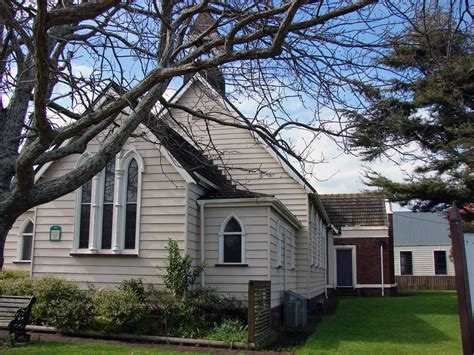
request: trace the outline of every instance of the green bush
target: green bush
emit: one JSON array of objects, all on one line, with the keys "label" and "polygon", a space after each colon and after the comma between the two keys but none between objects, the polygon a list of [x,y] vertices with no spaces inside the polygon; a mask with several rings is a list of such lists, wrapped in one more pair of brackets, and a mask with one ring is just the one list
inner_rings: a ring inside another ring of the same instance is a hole
[{"label": "green bush", "polygon": [[41,278],[33,279],[33,294],[36,296],[37,300],[33,307],[31,320],[36,324],[52,326],[57,326],[51,320],[51,315],[56,313],[56,309],[57,305],[63,302],[68,302],[69,299],[74,299],[83,295],[83,293],[79,288],[76,283],[60,278],[49,276]]},{"label": "green bush", "polygon": [[167,335],[181,337],[201,337],[206,335],[212,328],[214,324],[219,324],[225,319],[229,318],[233,319],[237,318],[245,322],[246,311],[241,307],[241,303],[233,297],[218,294],[214,289],[206,288],[189,289],[186,299],[179,299],[170,291],[166,289],[158,289],[149,285],[146,291],[146,297],[148,309],[158,318],[161,319],[162,326],[162,331]]},{"label": "green bush", "polygon": [[226,320],[219,325],[216,325],[212,331],[207,337],[207,339],[212,340],[223,341],[227,343],[236,342],[248,342],[248,335],[247,326],[242,324],[242,322],[238,320]]},{"label": "green bush", "polygon": [[48,317],[45,323],[61,330],[74,331],[82,329],[87,329],[91,323],[92,319],[92,299],[89,292],[79,290],[70,294],[66,297],[60,300],[55,300],[51,301],[51,308],[48,313]]},{"label": "green bush", "polygon": [[178,244],[175,240],[169,239],[168,244],[166,248],[168,252],[165,270],[162,275],[163,281],[167,289],[169,290],[179,299],[186,297],[188,291],[195,283],[197,279],[204,269],[205,267],[205,263],[200,263],[195,267],[192,266],[192,260],[191,256],[186,254],[183,258],[180,251]]},{"label": "green bush", "polygon": [[187,302],[193,308],[195,313],[199,315],[201,322],[205,323],[210,327],[216,323],[218,324],[222,322],[226,319],[237,319],[245,323],[247,312],[241,301],[237,300],[234,296],[217,293],[213,288],[197,288],[189,291]]},{"label": "green bush", "polygon": [[140,299],[136,293],[129,289],[116,290],[107,288],[103,288],[95,291],[93,298],[94,327],[98,330],[107,333],[148,333],[153,331],[154,322],[152,317],[146,306]]},{"label": "green bush", "polygon": [[146,290],[142,279],[132,279],[128,280],[123,280],[117,289],[122,290],[128,290],[135,293],[139,298],[141,302],[146,303]]},{"label": "green bush", "polygon": [[50,276],[42,278],[30,279],[28,273],[8,270],[6,270],[0,273],[0,287],[3,294],[13,295],[36,296],[36,301],[32,308],[32,312],[30,320],[31,324],[52,326],[62,330],[68,330],[75,331],[87,327],[91,319],[91,299],[88,292],[80,290],[76,283],[59,278]]},{"label": "green bush", "polygon": [[3,280],[9,281],[7,280],[22,279],[29,278],[29,274],[27,271],[13,270],[9,269],[5,269],[0,272],[0,282],[5,281]]},{"label": "green bush", "polygon": [[34,282],[30,278],[28,273],[23,271],[9,270],[3,270],[0,274],[0,293],[5,295],[26,296],[30,296],[34,294]]}]

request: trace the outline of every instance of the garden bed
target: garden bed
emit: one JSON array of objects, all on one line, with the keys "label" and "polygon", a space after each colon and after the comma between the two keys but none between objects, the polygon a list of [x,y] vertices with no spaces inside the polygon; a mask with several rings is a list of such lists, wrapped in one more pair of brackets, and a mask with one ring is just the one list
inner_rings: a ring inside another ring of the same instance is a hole
[{"label": "garden bed", "polygon": [[119,334],[123,337],[153,336],[155,340],[184,343],[188,340],[174,340],[188,338],[193,343],[220,344],[245,343],[249,340],[246,323],[247,311],[243,303],[231,296],[219,294],[214,289],[193,287],[204,265],[193,266],[190,256],[181,256],[176,242],[171,240],[168,244],[168,257],[166,266],[161,275],[165,288],[149,284],[145,285],[140,279],[125,280],[117,287],[82,290],[76,283],[52,276],[31,279],[27,273],[6,270],[0,273],[0,294],[21,296],[34,295],[37,301],[33,306],[30,321],[30,325],[52,327],[63,333],[76,333],[80,332],[111,337]]}]

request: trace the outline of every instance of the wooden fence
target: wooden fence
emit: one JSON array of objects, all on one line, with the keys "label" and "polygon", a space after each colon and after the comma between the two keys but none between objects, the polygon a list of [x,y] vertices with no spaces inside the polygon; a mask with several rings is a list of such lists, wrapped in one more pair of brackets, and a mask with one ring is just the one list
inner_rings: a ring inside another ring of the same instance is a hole
[{"label": "wooden fence", "polygon": [[456,290],[455,280],[455,276],[408,276],[396,276],[395,278],[398,285],[399,290]]},{"label": "wooden fence", "polygon": [[271,281],[260,281],[250,280],[248,286],[248,332],[249,342],[257,344],[263,342],[271,333]]}]

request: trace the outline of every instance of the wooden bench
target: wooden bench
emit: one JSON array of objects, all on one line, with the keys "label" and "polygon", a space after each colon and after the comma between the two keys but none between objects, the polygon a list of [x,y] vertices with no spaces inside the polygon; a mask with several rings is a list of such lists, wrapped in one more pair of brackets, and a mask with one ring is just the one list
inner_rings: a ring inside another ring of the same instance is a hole
[{"label": "wooden bench", "polygon": [[26,326],[29,320],[32,306],[37,299],[33,296],[12,296],[0,295],[0,326],[9,328],[10,334],[14,333],[14,341],[27,341],[31,338],[26,332]]}]

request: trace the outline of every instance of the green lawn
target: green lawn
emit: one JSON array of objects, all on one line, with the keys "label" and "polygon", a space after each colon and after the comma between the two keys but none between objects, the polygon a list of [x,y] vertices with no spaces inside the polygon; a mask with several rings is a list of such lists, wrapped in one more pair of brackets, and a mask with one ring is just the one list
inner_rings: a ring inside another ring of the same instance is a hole
[{"label": "green lawn", "polygon": [[[303,348],[297,350],[299,354],[325,354],[329,353],[372,354],[409,354],[424,353],[461,354],[460,334],[456,295],[454,292],[415,292],[407,296],[393,297],[364,297],[346,298],[341,300],[335,313],[324,317]],[[178,354],[171,351],[158,350],[130,345],[126,346],[108,343],[89,343],[84,339],[85,344],[66,344],[54,342],[39,343],[0,351],[3,354],[139,354]]]},{"label": "green lawn", "polygon": [[459,321],[457,309],[457,300],[455,292],[412,292],[408,296],[392,297],[366,297],[346,298],[341,300],[335,313],[324,317],[317,327],[314,333],[308,340],[303,348],[298,351],[299,354],[344,353],[375,354],[386,353],[401,354],[425,353],[462,354],[461,346]]},{"label": "green lawn", "polygon": [[128,354],[139,355],[163,354],[166,355],[177,354],[181,355],[190,353],[168,351],[160,349],[145,348],[145,347],[124,346],[106,343],[106,344],[93,343],[77,344],[67,344],[55,342],[50,342],[46,343],[33,343],[28,345],[12,348],[6,350],[0,351],[1,354],[15,355],[32,354],[62,355],[67,354],[92,354],[96,355],[103,354],[115,354],[124,355]]}]

